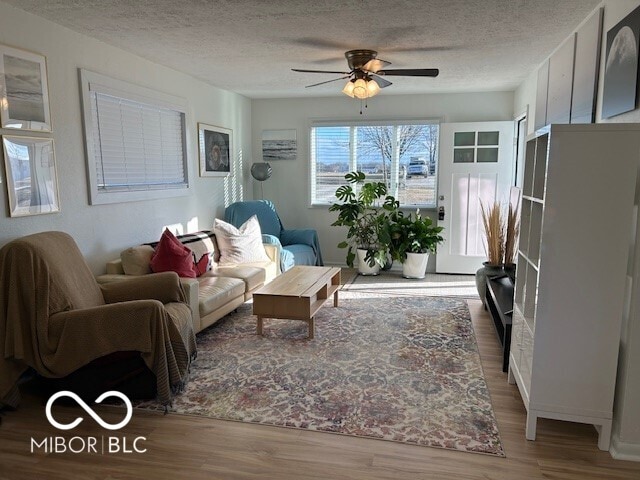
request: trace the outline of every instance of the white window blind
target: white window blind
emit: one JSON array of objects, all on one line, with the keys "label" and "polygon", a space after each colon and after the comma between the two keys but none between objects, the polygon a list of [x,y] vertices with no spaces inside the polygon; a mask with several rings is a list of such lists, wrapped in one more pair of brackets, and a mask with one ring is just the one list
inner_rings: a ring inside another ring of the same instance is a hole
[{"label": "white window blind", "polygon": [[351,150],[351,129],[347,126],[334,126],[336,127],[312,128],[311,143],[312,153],[312,175],[311,190],[313,203],[329,204],[337,201],[335,190],[341,185],[345,183],[344,175],[353,169]]},{"label": "white window blind", "polygon": [[187,194],[189,185],[189,172],[186,150],[186,105],[182,99],[120,81],[81,69],[85,133],[91,204],[101,204],[161,198]]},{"label": "white window blind", "polygon": [[91,105],[94,124],[99,127],[93,129],[93,141],[98,190],[117,191],[144,190],[168,188],[179,188],[187,186],[187,176],[185,166],[183,139],[184,118],[183,113],[97,92],[91,92],[92,101]]}]

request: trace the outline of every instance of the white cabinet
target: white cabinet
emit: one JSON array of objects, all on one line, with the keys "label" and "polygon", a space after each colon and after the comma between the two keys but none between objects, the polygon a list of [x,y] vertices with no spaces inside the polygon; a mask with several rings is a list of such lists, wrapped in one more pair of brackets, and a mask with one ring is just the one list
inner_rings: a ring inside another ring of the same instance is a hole
[{"label": "white cabinet", "polygon": [[535,440],[537,417],[595,424],[599,434],[598,447],[607,451],[609,446],[626,273],[636,181],[640,164],[640,124],[590,124],[586,125],[550,125],[540,130],[526,142],[520,237],[517,264],[509,374],[509,381],[517,384],[528,412],[526,438]]}]

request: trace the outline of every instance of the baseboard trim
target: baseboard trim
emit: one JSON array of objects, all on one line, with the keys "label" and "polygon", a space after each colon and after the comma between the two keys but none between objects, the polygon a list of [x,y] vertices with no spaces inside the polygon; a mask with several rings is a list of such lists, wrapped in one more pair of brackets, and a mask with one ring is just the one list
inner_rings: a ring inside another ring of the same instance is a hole
[{"label": "baseboard trim", "polygon": [[621,442],[619,438],[614,435],[611,440],[611,446],[609,451],[611,455],[614,459],[631,461],[640,462],[640,444]]}]

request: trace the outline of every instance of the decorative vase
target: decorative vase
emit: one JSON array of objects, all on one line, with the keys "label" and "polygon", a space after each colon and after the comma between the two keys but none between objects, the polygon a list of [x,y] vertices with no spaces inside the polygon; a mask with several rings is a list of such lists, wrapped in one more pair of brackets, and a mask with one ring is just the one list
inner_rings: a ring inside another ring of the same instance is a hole
[{"label": "decorative vase", "polygon": [[516,264],[514,263],[504,264],[504,270],[505,272],[509,277],[512,282],[515,283],[516,273]]},{"label": "decorative vase", "polygon": [[497,276],[504,275],[505,271],[504,270],[503,265],[492,265],[487,262],[483,262],[483,267],[477,270],[475,275],[475,279],[478,292],[479,296],[485,306],[486,291],[486,287],[487,277]]},{"label": "decorative vase", "polygon": [[429,253],[413,253],[407,252],[405,261],[403,263],[403,278],[424,279],[429,256]]},{"label": "decorative vase", "polygon": [[365,259],[368,251],[364,249],[357,249],[358,271],[361,275],[378,275],[380,270],[380,265],[376,262],[372,268]]}]

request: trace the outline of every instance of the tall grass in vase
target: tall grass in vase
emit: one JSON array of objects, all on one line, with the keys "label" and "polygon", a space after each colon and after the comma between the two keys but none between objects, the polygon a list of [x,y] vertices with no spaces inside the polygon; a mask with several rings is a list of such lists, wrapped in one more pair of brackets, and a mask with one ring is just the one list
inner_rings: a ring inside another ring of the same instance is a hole
[{"label": "tall grass in vase", "polygon": [[[504,263],[506,248],[504,223],[502,219],[502,210],[500,204],[495,200],[488,208],[481,202],[480,204],[486,244],[485,244],[488,260],[485,264],[491,266],[501,267]],[[513,249],[513,245],[509,245],[509,248]]]},{"label": "tall grass in vase", "polygon": [[504,268],[512,281],[515,281],[515,260],[519,231],[519,227],[518,208],[510,203],[508,209],[504,235],[505,239]]},{"label": "tall grass in vase", "polygon": [[478,293],[485,306],[487,277],[505,275],[504,264],[506,245],[505,221],[503,221],[501,205],[496,201],[486,207],[481,200],[480,204],[482,220],[484,232],[485,245],[487,256],[487,261],[483,263],[483,267],[477,270],[475,277]]}]

